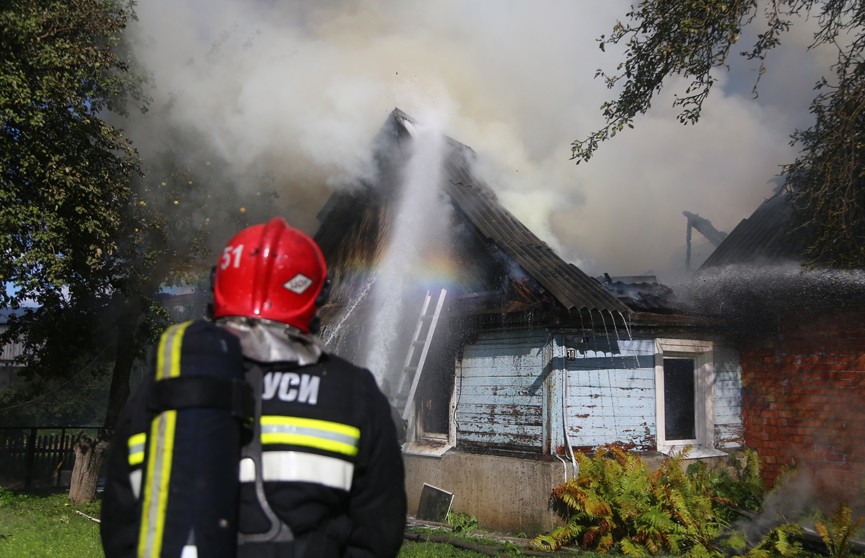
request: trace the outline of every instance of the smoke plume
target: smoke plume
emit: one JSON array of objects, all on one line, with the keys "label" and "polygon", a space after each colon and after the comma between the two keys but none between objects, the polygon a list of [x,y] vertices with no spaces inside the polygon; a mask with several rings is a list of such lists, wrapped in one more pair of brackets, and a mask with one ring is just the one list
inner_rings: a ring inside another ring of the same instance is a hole
[{"label": "smoke plume", "polygon": [[[301,2],[296,0],[151,0],[137,4],[136,55],[152,75],[154,107],[171,107],[163,113],[176,126],[197,132],[230,167],[239,188],[258,188],[242,177],[269,175],[283,199],[292,200],[290,221],[313,234],[317,225],[315,216],[331,191],[369,173],[372,139],[392,109],[400,108],[418,120],[437,118],[436,127],[479,152],[484,172],[503,204],[561,255],[591,275],[629,275],[654,273],[664,280],[682,272],[685,258],[685,209],[711,220],[716,229],[728,232],[772,192],[772,177],[795,156],[787,141],[794,128],[807,126],[811,87],[827,62],[806,49],[811,36],[799,26],[768,59],[769,70],[760,81],[759,98],[752,98],[757,64],[736,61],[729,72],[721,72],[698,126],[682,126],[674,119],[673,94],[683,85],[672,79],[638,125],[604,146],[588,164],[574,165],[569,144],[601,125],[600,104],[615,94],[593,77],[597,68],[614,71],[621,53],[600,51],[595,40],[628,12],[629,0],[436,1],[382,0]],[[152,139],[141,129],[136,139],[146,157]]]}]

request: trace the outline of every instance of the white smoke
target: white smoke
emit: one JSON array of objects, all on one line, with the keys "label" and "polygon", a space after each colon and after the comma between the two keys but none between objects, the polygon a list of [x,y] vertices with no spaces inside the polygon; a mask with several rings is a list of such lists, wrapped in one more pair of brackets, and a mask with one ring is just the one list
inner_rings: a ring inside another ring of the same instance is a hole
[{"label": "white smoke", "polygon": [[621,58],[600,51],[595,40],[628,12],[629,0],[472,0],[379,0],[302,2],[298,0],[148,0],[137,5],[138,56],[153,76],[155,106],[170,101],[175,123],[201,132],[239,173],[246,167],[265,168],[287,196],[301,200],[309,217],[295,225],[314,233],[316,215],[331,189],[369,170],[372,138],[396,106],[421,121],[423,113],[447,114],[445,133],[475,149],[503,204],[564,257],[591,274],[629,275],[653,272],[662,278],[683,269],[686,224],[682,210],[699,213],[721,231],[729,231],[771,193],[771,178],[794,156],[787,139],[793,128],[807,126],[811,87],[826,61],[805,49],[811,37],[798,29],[769,60],[769,70],[761,79],[759,100],[751,99],[757,64],[738,62],[719,79],[698,126],[679,125],[671,108],[676,83],[673,79],[638,126],[607,143],[588,164],[575,165],[570,159],[570,143],[601,125],[600,104],[612,95],[594,75],[597,67],[612,71]]}]

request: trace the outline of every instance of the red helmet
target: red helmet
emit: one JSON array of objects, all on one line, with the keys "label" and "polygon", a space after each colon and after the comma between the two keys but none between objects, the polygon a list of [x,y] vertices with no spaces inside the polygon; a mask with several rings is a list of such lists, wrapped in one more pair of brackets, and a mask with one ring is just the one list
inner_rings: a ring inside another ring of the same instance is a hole
[{"label": "red helmet", "polygon": [[304,332],[310,332],[312,321],[316,313],[320,294],[327,280],[325,259],[320,249],[313,239],[301,231],[291,227],[281,218],[273,218],[265,224],[253,225],[237,233],[224,249],[216,266],[213,284],[214,304],[213,317],[240,316],[265,319],[288,324]]}]

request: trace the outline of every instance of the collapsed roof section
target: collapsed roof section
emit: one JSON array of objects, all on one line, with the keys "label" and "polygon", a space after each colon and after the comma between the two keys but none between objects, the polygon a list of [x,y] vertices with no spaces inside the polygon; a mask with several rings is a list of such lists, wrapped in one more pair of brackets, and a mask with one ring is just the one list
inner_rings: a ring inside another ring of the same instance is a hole
[{"label": "collapsed roof section", "polygon": [[[594,279],[572,264],[565,261],[497,201],[496,194],[472,171],[476,155],[472,149],[450,138],[446,138],[446,148],[442,160],[442,194],[450,206],[450,240],[447,244],[447,258],[459,269],[460,289],[454,294],[462,303],[451,308],[451,313],[472,314],[509,314],[543,310],[546,316],[557,316],[556,323],[579,319],[594,312],[608,313],[621,318],[631,313],[629,308]],[[356,297],[364,276],[374,269],[384,250],[404,170],[411,152],[413,119],[399,109],[395,109],[384,124],[376,140],[377,177],[350,190],[341,190],[334,194],[319,214],[320,227],[315,237],[327,257],[334,282],[334,303],[344,304]]]}]

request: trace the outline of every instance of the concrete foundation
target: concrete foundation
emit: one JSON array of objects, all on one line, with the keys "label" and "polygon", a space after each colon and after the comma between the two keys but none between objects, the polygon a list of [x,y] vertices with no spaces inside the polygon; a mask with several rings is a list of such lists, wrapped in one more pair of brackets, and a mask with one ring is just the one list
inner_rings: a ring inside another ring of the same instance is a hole
[{"label": "concrete foundation", "polygon": [[552,489],[566,481],[574,473],[573,467],[558,460],[545,460],[473,454],[451,450],[439,457],[404,454],[409,515],[415,516],[424,482],[454,494],[451,512],[463,512],[476,517],[482,529],[531,536],[547,532],[561,523],[549,506],[549,497]]},{"label": "concrete foundation", "polygon": [[[550,495],[553,489],[578,473],[573,466],[558,459],[515,457],[469,453],[451,449],[440,457],[407,453],[403,455],[406,471],[406,485],[409,515],[415,517],[418,511],[421,492],[425,483],[453,494],[452,513],[461,512],[474,516],[482,529],[515,535],[533,536],[546,533],[563,523],[550,506]],[[657,452],[647,452],[640,456],[651,471],[659,468],[667,457]],[[721,456],[701,459],[712,467],[721,466],[726,462],[726,453]],[[685,468],[690,461],[681,462]]]}]

